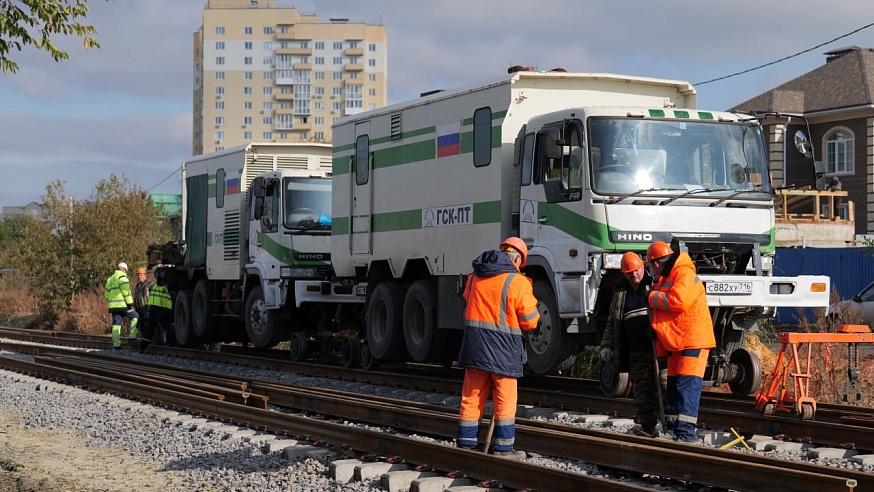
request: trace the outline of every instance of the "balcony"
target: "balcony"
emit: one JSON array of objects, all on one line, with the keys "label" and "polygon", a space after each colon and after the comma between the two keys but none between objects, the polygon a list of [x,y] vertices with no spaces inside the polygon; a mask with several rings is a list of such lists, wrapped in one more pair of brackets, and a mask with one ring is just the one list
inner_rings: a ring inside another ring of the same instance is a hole
[{"label": "balcony", "polygon": [[293,65],[293,69],[298,70],[312,70],[312,63],[294,63]]},{"label": "balcony", "polygon": [[312,48],[303,48],[297,47],[295,48],[278,48],[275,50],[275,54],[280,55],[312,56]]},{"label": "balcony", "polygon": [[364,70],[364,65],[362,64],[348,64],[344,65],[344,70],[348,72],[360,72]]},{"label": "balcony", "polygon": [[348,48],[344,50],[344,55],[349,57],[354,56],[363,56],[364,52],[363,48]]},{"label": "balcony", "polygon": [[274,96],[275,100],[280,101],[290,101],[294,99],[294,97],[293,93],[274,93]]}]

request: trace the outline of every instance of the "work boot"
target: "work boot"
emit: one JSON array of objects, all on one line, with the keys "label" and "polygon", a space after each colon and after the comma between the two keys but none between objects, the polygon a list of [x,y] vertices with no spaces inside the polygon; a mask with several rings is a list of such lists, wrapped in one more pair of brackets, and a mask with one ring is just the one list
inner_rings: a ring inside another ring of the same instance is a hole
[{"label": "work boot", "polygon": [[635,426],[631,430],[631,434],[642,437],[647,437],[651,438],[656,437],[654,428],[647,428]]},{"label": "work boot", "polygon": [[495,456],[503,457],[515,460],[523,460],[527,458],[527,454],[523,451],[519,450],[510,450],[508,451],[494,451],[491,453]]}]

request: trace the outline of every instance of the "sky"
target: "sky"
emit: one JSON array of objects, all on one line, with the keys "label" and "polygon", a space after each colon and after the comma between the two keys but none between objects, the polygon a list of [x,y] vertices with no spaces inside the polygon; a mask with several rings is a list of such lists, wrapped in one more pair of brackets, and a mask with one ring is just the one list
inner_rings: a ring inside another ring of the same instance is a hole
[{"label": "sky", "polygon": [[[799,53],[874,23],[874,4],[869,0],[839,0],[825,4],[820,0],[543,0],[536,2],[517,0],[444,0],[429,2],[414,0],[276,0],[276,7],[293,8],[326,22],[331,18],[385,25],[388,41],[388,103],[403,102],[429,90],[454,88],[500,77],[513,64],[545,70],[561,67],[573,72],[603,72],[683,80],[697,85],[699,109],[726,110],[825,64],[824,52],[849,46],[874,47],[874,27],[867,28],[803,54],[745,74],[710,83],[698,83],[748,70]],[[59,38],[55,41],[71,58],[56,63],[46,53],[29,46],[8,56],[20,65],[17,73],[0,74],[0,171],[0,206],[23,206],[44,196],[48,184],[61,180],[65,192],[79,200],[89,199],[97,183],[114,173],[153,193],[181,193],[180,164],[191,156],[193,59],[191,39],[201,24],[205,0],[87,0],[91,10],[83,23],[95,25],[101,49],[85,51],[80,38]]]}]

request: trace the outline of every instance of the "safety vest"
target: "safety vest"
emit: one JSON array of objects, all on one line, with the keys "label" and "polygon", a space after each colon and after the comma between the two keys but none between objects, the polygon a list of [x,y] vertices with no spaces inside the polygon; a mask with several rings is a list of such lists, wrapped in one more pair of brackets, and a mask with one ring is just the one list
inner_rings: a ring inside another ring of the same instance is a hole
[{"label": "safety vest", "polygon": [[133,305],[133,298],[131,294],[129,280],[127,274],[121,270],[116,270],[107,280],[105,286],[105,297],[108,302],[108,306],[110,310],[119,309],[126,309],[129,305]]},{"label": "safety vest", "polygon": [[667,277],[661,275],[654,285],[648,299],[652,312],[652,326],[664,348],[669,351],[676,351],[685,349],[712,348],[716,346],[712,323],[703,283],[697,275],[695,266],[686,252],[679,254]]},{"label": "safety vest", "polygon": [[156,284],[151,287],[149,299],[149,305],[168,309],[172,309],[172,301],[167,286],[165,285]]}]

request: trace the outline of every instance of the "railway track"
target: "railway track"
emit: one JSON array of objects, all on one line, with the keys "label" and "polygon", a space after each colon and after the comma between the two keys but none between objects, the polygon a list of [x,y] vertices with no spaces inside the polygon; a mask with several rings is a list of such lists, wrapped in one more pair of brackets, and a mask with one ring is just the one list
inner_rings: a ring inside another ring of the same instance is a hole
[{"label": "railway track", "polygon": [[[63,349],[39,347],[21,350],[37,352],[33,364],[19,359],[4,364],[21,365],[16,370],[27,372],[38,370],[45,377],[72,380],[83,385],[87,374],[88,386],[128,395],[136,389],[136,398],[289,434],[300,434],[352,445],[359,449],[383,455],[401,454],[406,460],[445,469],[464,469],[469,475],[494,478],[496,468],[503,470],[497,480],[506,485],[522,487],[531,485],[531,479],[539,469],[492,461],[499,458],[440,445],[438,450],[421,450],[418,444],[381,440],[329,425],[324,428],[295,420],[301,418],[290,414],[288,422],[265,408],[267,404],[346,419],[447,438],[455,434],[456,414],[454,409],[393,399],[283,385],[271,382],[242,379],[161,365],[136,363],[123,357],[75,354]],[[762,457],[758,455],[635,437],[618,433],[583,429],[519,418],[517,444],[520,449],[551,456],[558,455],[630,473],[657,475],[675,480],[742,490],[862,490],[874,490],[871,474]],[[385,378],[384,384],[402,385],[404,376],[419,381],[406,387],[422,389],[452,383],[456,392],[459,386],[454,377],[424,379],[420,373],[402,376],[380,373],[366,373],[369,380]],[[264,365],[287,372],[289,363],[239,355],[194,351],[213,361],[227,357],[243,365]],[[550,490],[584,490],[595,485],[576,477],[538,479],[539,488]],[[311,373],[333,372],[335,368],[312,366]],[[120,383],[118,374],[138,374]],[[356,379],[355,374],[345,370],[345,379]],[[179,349],[167,349],[171,355],[181,356]],[[576,488],[562,488],[564,483],[574,483]],[[424,372],[423,368],[411,368],[412,372]],[[614,404],[621,400],[603,399]],[[744,470],[735,474],[726,470]]]}]

